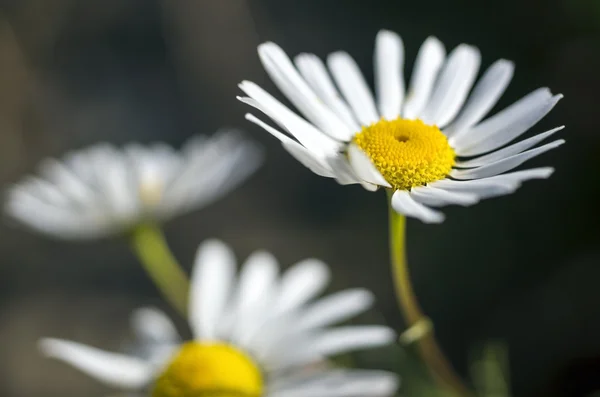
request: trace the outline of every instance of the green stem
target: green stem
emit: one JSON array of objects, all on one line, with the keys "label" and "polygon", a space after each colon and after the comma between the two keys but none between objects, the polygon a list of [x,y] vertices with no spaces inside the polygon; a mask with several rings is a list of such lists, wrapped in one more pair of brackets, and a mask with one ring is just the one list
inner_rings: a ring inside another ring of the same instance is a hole
[{"label": "green stem", "polygon": [[143,224],[136,227],[131,234],[131,242],[133,250],[142,264],[148,274],[170,304],[183,315],[186,315],[189,284],[188,278],[171,252],[160,229],[155,224]]},{"label": "green stem", "polygon": [[[408,266],[405,254],[406,250],[405,243],[405,217],[397,213],[391,206],[391,196],[394,192],[388,192],[389,216],[390,250],[393,276],[397,299],[408,329],[429,320],[422,312],[411,284]],[[433,332],[428,332],[416,341],[422,359],[435,379],[443,386],[459,395],[471,395],[470,391],[463,383],[460,377],[455,373],[450,364],[441,351],[434,337]]]}]

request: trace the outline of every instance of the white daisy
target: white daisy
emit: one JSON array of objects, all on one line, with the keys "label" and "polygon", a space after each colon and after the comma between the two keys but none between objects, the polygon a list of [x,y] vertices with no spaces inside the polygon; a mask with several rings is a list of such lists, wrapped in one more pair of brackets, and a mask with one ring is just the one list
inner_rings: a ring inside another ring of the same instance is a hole
[{"label": "white daisy", "polygon": [[62,161],[47,158],[40,166],[41,177],[29,177],[18,183],[9,190],[6,211],[19,221],[40,232],[67,239],[94,238],[126,230],[146,221],[164,221],[178,214],[209,204],[234,188],[251,174],[261,162],[261,152],[256,145],[243,139],[237,131],[223,131],[211,137],[199,136],[190,139],[179,152],[162,143],[145,146],[130,144],[121,149],[102,143],[80,151],[68,153]]},{"label": "white daisy", "polygon": [[318,175],[334,178],[341,184],[359,183],[370,191],[382,186],[394,193],[390,204],[399,213],[431,223],[444,221],[443,214],[428,207],[454,204],[471,205],[485,198],[513,193],[524,180],[549,177],[553,168],[540,168],[501,174],[518,166],[529,159],[565,143],[562,139],[530,149],[563,127],[559,127],[505,147],[509,143],[524,133],[548,113],[563,95],[552,95],[547,88],[538,89],[493,116],[481,121],[497,102],[511,79],[514,67],[512,62],[501,59],[492,64],[474,86],[480,63],[480,53],[474,46],[461,44],[446,56],[443,44],[434,37],[428,38],[420,48],[406,96],[403,73],[404,65],[404,50],[401,38],[393,32],[382,31],[377,35],[374,58],[376,102],[356,63],[346,51],[328,55],[327,66],[314,54],[300,54],[294,60],[295,66],[280,47],[273,43],[262,44],[258,50],[263,65],[276,85],[307,119],[301,118],[260,87],[249,81],[241,82],[240,87],[248,96],[239,99],[263,112],[291,135],[294,140],[248,113],[246,118],[262,127],[279,139],[290,154]]},{"label": "white daisy", "polygon": [[381,325],[330,327],[368,309],[373,304],[373,294],[363,289],[346,290],[313,301],[328,285],[329,271],[325,264],[315,259],[306,259],[292,266],[280,276],[277,260],[267,252],[255,252],[248,258],[236,277],[236,260],[230,249],[221,242],[212,240],[201,244],[196,257],[189,300],[189,323],[194,337],[193,341],[182,343],[173,325],[164,314],[154,309],[143,309],[133,313],[133,325],[141,346],[133,355],[106,352],[74,342],[55,339],[43,339],[40,343],[42,351],[48,356],[59,359],[112,386],[133,392],[151,391],[153,397],[173,397],[207,395],[254,397],[266,395],[279,397],[304,396],[376,396],[390,395],[395,391],[398,383],[395,375],[384,371],[331,368],[322,363],[330,355],[392,343],[395,336],[392,330]]}]

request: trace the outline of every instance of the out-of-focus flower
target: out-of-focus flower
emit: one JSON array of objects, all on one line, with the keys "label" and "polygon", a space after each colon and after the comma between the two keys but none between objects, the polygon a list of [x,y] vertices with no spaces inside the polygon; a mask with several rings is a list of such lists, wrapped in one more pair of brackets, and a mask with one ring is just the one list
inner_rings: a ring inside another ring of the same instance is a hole
[{"label": "out-of-focus flower", "polygon": [[512,193],[526,180],[550,177],[553,168],[539,168],[502,174],[530,159],[564,143],[562,139],[530,149],[563,127],[559,127],[513,144],[505,146],[529,130],[553,108],[562,95],[552,95],[547,87],[538,89],[491,117],[481,121],[498,101],[512,77],[514,66],[512,62],[501,59],[492,64],[474,86],[480,65],[480,53],[474,46],[461,44],[447,55],[442,43],[434,37],[428,38],[420,48],[406,95],[403,73],[404,65],[404,50],[401,38],[393,32],[381,31],[377,36],[374,54],[376,101],[355,61],[345,52],[336,52],[327,57],[327,67],[315,54],[300,54],[291,62],[283,50],[274,43],[263,43],[258,50],[260,58],[271,79],[307,120],[300,117],[260,87],[249,81],[241,82],[240,87],[248,96],[239,99],[263,112],[294,138],[282,133],[250,114],[246,117],[275,136],[289,153],[318,175],[335,179],[341,184],[359,183],[369,191],[384,187],[393,193],[391,204],[397,212],[430,223],[443,222],[443,214],[430,208],[452,204],[471,205],[482,199]]},{"label": "out-of-focus flower", "polygon": [[94,238],[128,230],[143,222],[161,222],[180,214],[206,205],[216,200],[234,188],[249,176],[261,162],[262,155],[256,144],[244,139],[237,131],[222,131],[211,137],[197,136],[191,139],[178,152],[162,142],[147,146],[130,144],[121,149],[102,143],[80,151],[68,153],[63,160],[47,159],[40,165],[40,177],[29,177],[13,186],[9,191],[5,210],[13,217],[37,231],[65,239],[77,239]]},{"label": "out-of-focus flower", "polygon": [[150,390],[153,397],[171,397],[204,395],[260,397],[264,395],[281,397],[302,396],[369,396],[390,395],[395,391],[398,383],[395,375],[384,371],[331,368],[322,362],[328,356],[353,350],[384,345],[394,341],[394,332],[387,327],[374,325],[330,327],[336,323],[348,319],[368,309],[373,303],[372,293],[362,289],[351,289],[313,300],[328,285],[329,271],[325,264],[315,259],[308,259],[295,264],[280,276],[278,262],[271,254],[261,251],[251,254],[236,277],[236,260],[230,249],[219,241],[209,240],[199,247],[193,272],[189,303],[189,323],[195,339],[183,344],[173,325],[164,314],[154,309],[141,309],[133,314],[133,325],[141,344],[136,355],[127,355],[103,351],[74,342],[55,339],[43,339],[39,344],[46,355],[66,362],[99,380],[121,389],[132,391]]}]

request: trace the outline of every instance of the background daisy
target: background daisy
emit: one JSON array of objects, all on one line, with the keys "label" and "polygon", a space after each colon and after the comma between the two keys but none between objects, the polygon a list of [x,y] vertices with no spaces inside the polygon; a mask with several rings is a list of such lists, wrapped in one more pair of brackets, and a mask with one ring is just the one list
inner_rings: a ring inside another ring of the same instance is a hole
[{"label": "background daisy", "polygon": [[307,259],[292,266],[280,276],[278,261],[270,254],[260,250],[249,257],[236,275],[235,258],[229,247],[214,239],[201,244],[196,257],[189,300],[189,322],[195,340],[183,343],[169,319],[157,309],[140,309],[133,314],[132,321],[139,343],[131,355],[107,352],[71,341],[47,338],[40,341],[40,346],[45,355],[64,361],[105,383],[120,389],[139,393],[149,390],[153,396],[177,396],[217,390],[234,395],[259,396],[311,396],[315,395],[338,396],[387,396],[395,392],[397,385],[396,375],[382,371],[331,368],[325,361],[327,357],[345,352],[385,345],[394,341],[395,333],[387,327],[374,325],[348,325],[335,327],[331,326],[367,310],[373,303],[372,293],[362,289],[349,289],[315,300],[329,283],[329,271],[325,264],[315,259]]},{"label": "background daisy", "polygon": [[67,239],[82,239],[95,238],[127,231],[142,223],[163,222],[175,216],[207,205],[223,196],[244,181],[260,165],[262,157],[258,146],[242,137],[238,131],[222,131],[211,137],[201,136],[192,137],[178,152],[162,142],[149,145],[129,144],[121,149],[105,143],[95,145],[89,148],[66,154],[62,160],[48,159],[41,163],[38,176],[27,177],[9,189],[4,210],[11,216],[34,230],[56,237]]}]

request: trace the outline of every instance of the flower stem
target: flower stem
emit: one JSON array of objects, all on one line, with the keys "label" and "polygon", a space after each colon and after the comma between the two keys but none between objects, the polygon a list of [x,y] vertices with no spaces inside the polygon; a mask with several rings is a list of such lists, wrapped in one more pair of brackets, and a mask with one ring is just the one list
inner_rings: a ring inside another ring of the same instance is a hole
[{"label": "flower stem", "polygon": [[136,227],[131,234],[131,242],[133,250],[142,264],[148,274],[170,304],[183,315],[186,314],[189,283],[187,276],[178,263],[171,252],[159,227],[153,224],[143,224]]},{"label": "flower stem", "polygon": [[[408,329],[429,321],[427,317],[423,314],[412,287],[405,252],[405,217],[397,213],[391,206],[391,196],[394,192],[388,192],[389,217],[390,249],[392,264],[392,270],[397,299]],[[424,362],[433,376],[442,386],[455,393],[462,396],[472,394],[463,383],[459,376],[455,373],[450,364],[441,351],[435,339],[432,331],[426,333],[415,341],[421,356]]]}]

